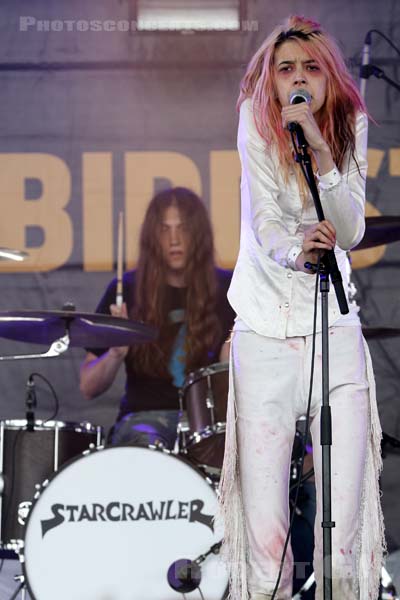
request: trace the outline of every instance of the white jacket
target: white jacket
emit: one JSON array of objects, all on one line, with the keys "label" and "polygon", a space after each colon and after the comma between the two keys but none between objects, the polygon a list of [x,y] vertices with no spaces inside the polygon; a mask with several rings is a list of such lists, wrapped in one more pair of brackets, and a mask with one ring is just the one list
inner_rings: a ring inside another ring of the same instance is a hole
[{"label": "white jacket", "polygon": [[[315,277],[295,270],[295,261],[301,250],[304,227],[318,221],[313,202],[310,197],[305,204],[301,199],[294,171],[290,174],[288,184],[284,182],[276,151],[268,147],[257,131],[254,119],[251,98],[241,104],[238,134],[238,148],[242,167],[241,190],[241,226],[240,249],[228,295],[229,300],[243,326],[263,335],[278,338],[309,335],[312,330]],[[337,168],[317,179],[324,216],[334,224],[337,234],[336,256],[346,293],[349,286],[349,272],[346,251],[357,245],[363,237],[365,228],[365,188],[367,168],[367,142],[368,124],[366,114],[358,113],[356,121],[356,156],[359,169],[350,154],[345,161],[345,167],[341,174]],[[332,285],[329,295],[329,325],[359,325],[358,308],[355,304],[350,305],[350,313],[343,317],[340,312]],[[322,328],[318,319],[318,332]]]}]

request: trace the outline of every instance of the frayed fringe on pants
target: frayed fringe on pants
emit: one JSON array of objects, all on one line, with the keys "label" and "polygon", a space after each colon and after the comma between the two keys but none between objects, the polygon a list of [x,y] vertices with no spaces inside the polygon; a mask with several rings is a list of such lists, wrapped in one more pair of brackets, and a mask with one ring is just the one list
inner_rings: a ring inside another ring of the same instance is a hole
[{"label": "frayed fringe on pants", "polygon": [[[290,441],[296,419],[305,412],[307,391],[310,372],[311,336],[278,340],[262,337],[250,331],[235,331],[231,349],[230,376],[225,454],[220,490],[220,509],[216,519],[222,521],[224,529],[223,555],[228,567],[230,579],[230,600],[248,600],[252,598],[270,598],[278,572],[284,537],[282,533],[288,522],[288,501],[282,499],[282,491],[287,493],[291,448]],[[382,465],[380,452],[381,430],[376,403],[375,385],[370,354],[359,327],[331,327],[330,332],[330,364],[340,368],[331,372],[330,387],[334,434],[349,425],[358,431],[359,440],[339,449],[338,465],[342,464],[346,473],[351,473],[351,465],[358,460],[360,467],[353,468],[355,485],[347,481],[347,498],[335,498],[333,484],[332,517],[350,502],[357,503],[356,523],[351,523],[353,537],[350,548],[332,548],[334,557],[346,552],[352,554],[351,559],[339,566],[339,575],[333,571],[333,600],[377,600],[383,553],[385,549],[383,520],[380,502],[379,477]],[[316,514],[316,552],[314,559],[317,583],[317,598],[322,598],[321,579],[322,530],[320,526],[321,516]],[[320,334],[318,334],[313,398],[311,415],[319,419],[318,406],[321,402],[320,371]],[[359,416],[352,417],[353,404],[344,410],[340,404],[335,418],[335,398],[351,398],[358,389],[366,407]],[[276,600],[288,600],[291,596],[291,546]],[[358,360],[361,366],[360,384],[353,382],[354,372],[349,367]],[[269,387],[281,390],[279,397],[268,400]],[[319,422],[314,421],[311,432],[318,438]],[[321,487],[319,467],[315,470],[317,490]],[[272,539],[262,540],[263,529],[267,539],[271,530]],[[274,534],[279,543],[271,548]],[[320,455],[314,440],[314,454]],[[340,538],[340,523],[336,534]],[[284,409],[280,418],[281,402]]]}]

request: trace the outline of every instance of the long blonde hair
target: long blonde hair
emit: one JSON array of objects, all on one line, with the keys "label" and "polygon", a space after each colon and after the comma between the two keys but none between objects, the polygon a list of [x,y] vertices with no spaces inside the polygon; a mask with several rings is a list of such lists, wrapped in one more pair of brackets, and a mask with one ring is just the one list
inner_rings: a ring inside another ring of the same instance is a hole
[{"label": "long blonde hair", "polygon": [[292,15],[272,31],[252,58],[241,82],[238,109],[246,98],[253,98],[254,113],[257,130],[266,143],[276,148],[285,179],[287,179],[293,160],[288,131],[283,129],[281,115],[281,105],[279,101],[275,82],[274,63],[276,49],[287,40],[295,40],[299,45],[311,58],[316,60],[327,78],[326,99],[316,118],[322,134],[329,146],[334,160],[339,169],[343,168],[345,156],[348,151],[354,156],[355,146],[355,118],[358,111],[367,112],[364,102],[347,68],[342,54],[335,40],[316,22],[301,16]]}]

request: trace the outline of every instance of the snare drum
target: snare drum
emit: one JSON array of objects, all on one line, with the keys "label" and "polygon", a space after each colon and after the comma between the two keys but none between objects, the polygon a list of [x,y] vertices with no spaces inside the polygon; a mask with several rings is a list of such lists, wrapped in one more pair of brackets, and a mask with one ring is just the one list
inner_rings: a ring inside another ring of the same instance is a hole
[{"label": "snare drum", "polygon": [[193,462],[210,467],[220,469],[222,468],[225,440],[225,435],[228,389],[228,363],[216,363],[190,373],[184,382],[183,391],[184,406],[186,407],[189,430],[185,440],[186,447],[184,451]]},{"label": "snare drum", "polygon": [[[217,507],[216,493],[207,478],[184,459],[152,447],[115,446],[90,452],[64,466],[37,495],[29,516],[25,532],[24,562],[23,566],[29,593],[35,600],[181,600],[182,594],[174,591],[168,582],[168,572],[176,568],[175,562],[181,559],[194,561],[222,539],[222,532],[212,523]],[[219,556],[212,553],[201,562],[200,590],[206,600],[221,600],[226,592],[228,577],[225,567]],[[199,589],[185,595],[189,599],[197,600],[200,596]]]},{"label": "snare drum", "polygon": [[102,442],[102,428],[93,426],[87,423],[78,424],[69,422],[35,420],[34,431],[27,431],[27,420],[7,420],[0,422],[0,543],[1,549],[17,551],[22,545],[23,527],[37,487],[70,458],[80,454],[92,444],[99,446]]}]

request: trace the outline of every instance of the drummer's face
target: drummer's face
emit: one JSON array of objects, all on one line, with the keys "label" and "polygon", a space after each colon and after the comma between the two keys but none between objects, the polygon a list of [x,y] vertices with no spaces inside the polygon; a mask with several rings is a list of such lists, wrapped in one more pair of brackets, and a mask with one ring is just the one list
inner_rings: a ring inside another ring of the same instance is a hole
[{"label": "drummer's face", "polygon": [[186,224],[181,215],[177,206],[173,204],[165,209],[162,221],[161,228],[161,244],[163,256],[168,269],[175,272],[183,271],[186,265],[188,246],[188,234]]}]

